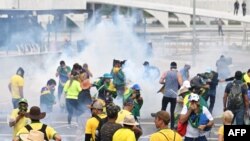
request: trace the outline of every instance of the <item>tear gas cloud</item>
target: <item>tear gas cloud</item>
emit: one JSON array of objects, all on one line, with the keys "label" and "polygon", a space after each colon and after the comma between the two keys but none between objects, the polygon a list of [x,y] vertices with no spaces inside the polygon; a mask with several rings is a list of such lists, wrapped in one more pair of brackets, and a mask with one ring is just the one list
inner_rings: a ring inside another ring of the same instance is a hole
[{"label": "tear gas cloud", "polygon": [[[168,69],[171,61],[176,61],[178,65],[178,69],[181,69],[188,61],[192,67],[190,71],[192,77],[201,72],[204,72],[207,67],[209,67],[216,71],[215,63],[221,54],[233,58],[233,65],[230,66],[232,76],[236,70],[246,71],[250,65],[247,61],[243,63],[239,52],[230,51],[226,45],[222,48],[221,45],[215,45],[205,49],[203,47],[201,50],[196,56],[196,65],[192,66],[191,59],[192,61],[192,54],[180,55],[178,53],[168,54],[171,51],[163,46],[159,47],[154,47],[153,56],[149,57],[146,53],[146,46],[147,41],[137,35],[134,30],[133,25],[133,20],[129,17],[117,16],[117,21],[115,24],[109,19],[104,19],[96,25],[87,25],[84,31],[76,37],[73,35],[71,40],[82,38],[86,41],[87,45],[82,53],[76,52],[75,48],[73,53],[65,52],[60,55],[49,54],[29,55],[21,57],[7,57],[1,58],[2,69],[1,70],[0,81],[2,97],[0,101],[0,106],[5,107],[0,113],[7,116],[10,112],[12,108],[11,97],[7,88],[10,77],[15,74],[18,67],[23,67],[25,71],[25,77],[24,96],[28,99],[30,107],[34,105],[39,105],[40,89],[45,86],[48,79],[53,78],[59,80],[55,76],[57,66],[59,66],[60,60],[64,60],[67,65],[71,66],[76,62],[80,64],[87,63],[94,76],[91,81],[95,80],[100,76],[111,71],[113,59],[126,60],[126,64],[123,69],[126,75],[129,88],[133,83],[138,83],[142,89],[141,93],[144,100],[144,104],[141,110],[141,117],[146,118],[150,117],[150,113],[160,110],[162,95],[156,93],[161,86],[159,83],[159,78],[154,80],[146,78],[143,74],[143,63],[146,59],[151,64],[160,68],[161,74]],[[222,98],[225,84],[218,87],[214,111],[214,115],[218,116],[222,111]],[[97,91],[92,87],[91,93],[93,94]],[[243,60],[248,60],[250,56],[246,55]],[[55,105],[55,110],[57,110],[59,105]],[[23,36],[15,36],[21,38]],[[152,41],[154,46],[155,41]],[[168,42],[166,39],[164,42]]]},{"label": "tear gas cloud", "polygon": [[[59,60],[64,60],[67,65],[71,66],[76,62],[82,65],[84,63],[88,63],[90,69],[94,75],[93,81],[107,72],[111,71],[113,59],[128,60],[124,68],[127,78],[130,82],[129,86],[136,82],[143,87],[142,94],[146,102],[148,96],[154,95],[158,88],[159,87],[152,87],[153,82],[147,82],[152,86],[148,87],[146,83],[143,84],[143,80],[142,76],[143,72],[143,62],[146,60],[150,61],[153,58],[149,58],[146,54],[146,50],[147,42],[143,39],[137,36],[133,28],[133,20],[129,17],[117,16],[117,21],[115,25],[110,19],[105,19],[95,26],[87,25],[88,28],[78,37],[72,37],[72,42],[76,38],[83,38],[88,43],[84,51],[80,53],[73,52],[69,54],[68,52],[58,55],[54,55],[54,53],[42,54],[29,54],[25,56],[14,56],[16,57],[9,56],[0,58],[3,67],[1,76],[2,80],[1,85],[6,87],[3,87],[2,92],[6,94],[1,101],[1,105],[9,107],[1,112],[8,115],[12,108],[11,99],[7,86],[12,75],[15,74],[18,67],[23,67],[25,71],[24,79],[25,77],[24,96],[29,100],[29,106],[39,105],[40,89],[45,86],[48,79],[53,78],[56,80],[59,79],[55,77],[56,69],[59,65]],[[12,36],[17,40],[23,40],[21,34]],[[148,89],[155,89],[148,94]],[[5,46],[11,46],[9,43]],[[147,101],[146,103],[144,107],[147,107]],[[26,34],[25,37],[31,36]],[[96,92],[94,89],[92,94]]]}]

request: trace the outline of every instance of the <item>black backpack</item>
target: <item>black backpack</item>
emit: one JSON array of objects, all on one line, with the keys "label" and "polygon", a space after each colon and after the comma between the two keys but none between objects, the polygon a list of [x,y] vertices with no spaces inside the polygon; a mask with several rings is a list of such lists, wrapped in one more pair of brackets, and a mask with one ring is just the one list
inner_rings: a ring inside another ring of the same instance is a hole
[{"label": "black backpack", "polygon": [[108,120],[108,118],[107,117],[103,118],[101,118],[98,116],[94,116],[99,122],[98,126],[95,133],[95,141],[101,141],[101,136],[100,131],[102,127]]},{"label": "black backpack", "polygon": [[[44,133],[44,140],[49,141],[48,137],[47,136],[46,131],[47,125],[45,124],[43,124],[41,129],[37,130],[40,131],[43,133]],[[32,130],[33,130],[31,126],[30,125],[26,125],[25,128],[30,132]]]},{"label": "black backpack", "polygon": [[231,110],[235,110],[240,108],[240,107],[243,103],[242,87],[245,84],[243,83],[239,83],[241,84],[234,82],[233,81],[232,86],[230,90],[230,93],[228,95],[228,103],[227,108]]}]

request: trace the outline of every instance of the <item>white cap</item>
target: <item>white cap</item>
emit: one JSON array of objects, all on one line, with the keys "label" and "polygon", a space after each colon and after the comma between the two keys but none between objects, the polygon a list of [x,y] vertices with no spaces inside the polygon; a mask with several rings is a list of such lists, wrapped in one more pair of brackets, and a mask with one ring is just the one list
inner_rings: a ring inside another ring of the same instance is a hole
[{"label": "white cap", "polygon": [[191,93],[190,97],[189,95],[189,101],[199,101],[199,95],[194,93]]}]

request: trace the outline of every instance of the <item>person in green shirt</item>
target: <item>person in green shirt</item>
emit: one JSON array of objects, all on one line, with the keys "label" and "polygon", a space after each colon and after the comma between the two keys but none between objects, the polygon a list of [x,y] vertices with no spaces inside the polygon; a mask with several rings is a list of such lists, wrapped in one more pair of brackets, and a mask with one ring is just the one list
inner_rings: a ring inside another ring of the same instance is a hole
[{"label": "person in green shirt", "polygon": [[134,101],[134,106],[132,111],[132,115],[133,114],[136,121],[138,121],[138,117],[140,117],[140,110],[143,104],[143,98],[141,96],[140,91],[141,89],[139,85],[138,84],[134,84],[131,88],[133,92],[132,96],[131,97]]},{"label": "person in green shirt", "polygon": [[64,86],[65,84],[69,79],[70,74],[71,70],[71,68],[70,67],[66,65],[65,61],[61,60],[63,61],[60,61],[60,66],[58,66],[56,73],[56,77],[59,77],[58,88],[58,102],[61,98],[61,94],[62,96]]},{"label": "person in green shirt", "polygon": [[107,97],[112,96],[114,98],[115,98],[117,94],[116,95],[116,90],[114,85],[112,81],[111,82],[112,76],[112,75],[108,73],[106,73],[97,81],[93,83],[95,84],[93,84],[96,88],[98,91],[98,98],[99,98],[105,101]]}]

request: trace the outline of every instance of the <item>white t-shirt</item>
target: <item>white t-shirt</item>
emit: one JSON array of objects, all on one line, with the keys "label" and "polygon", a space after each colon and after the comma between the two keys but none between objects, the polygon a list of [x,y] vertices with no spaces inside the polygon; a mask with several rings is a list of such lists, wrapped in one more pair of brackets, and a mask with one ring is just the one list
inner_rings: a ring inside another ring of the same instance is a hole
[{"label": "white t-shirt", "polygon": [[[191,124],[188,122],[187,129],[185,136],[188,137],[192,138],[196,138],[200,136],[205,136],[206,134],[206,132],[202,131],[200,132],[198,128],[193,128]],[[211,114],[208,109],[204,106],[203,105],[203,110],[202,110],[203,112],[209,120],[210,121],[214,120],[213,119],[212,115]],[[183,107],[181,113],[181,115],[185,115],[187,113],[188,109],[186,105],[184,106]]]}]

